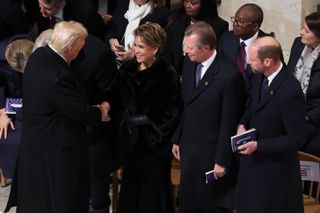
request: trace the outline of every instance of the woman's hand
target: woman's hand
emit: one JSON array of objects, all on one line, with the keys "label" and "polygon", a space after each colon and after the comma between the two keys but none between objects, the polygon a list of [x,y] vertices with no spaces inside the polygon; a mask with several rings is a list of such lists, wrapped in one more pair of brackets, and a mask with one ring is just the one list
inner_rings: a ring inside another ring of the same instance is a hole
[{"label": "woman's hand", "polygon": [[10,125],[11,129],[15,130],[14,124],[13,123],[9,117],[5,114],[4,109],[1,109],[0,112],[0,139],[2,138],[6,139],[7,137],[7,133],[9,125]]},{"label": "woman's hand", "polygon": [[119,45],[119,41],[117,39],[113,38],[109,40],[109,45],[112,51],[115,53],[117,49],[116,46],[117,45]]},{"label": "woman's hand", "polygon": [[129,46],[128,44],[127,49],[125,52],[123,49],[118,49],[114,52],[116,56],[116,59],[122,61],[128,61],[134,58],[134,52],[133,47],[132,49],[130,45]]}]

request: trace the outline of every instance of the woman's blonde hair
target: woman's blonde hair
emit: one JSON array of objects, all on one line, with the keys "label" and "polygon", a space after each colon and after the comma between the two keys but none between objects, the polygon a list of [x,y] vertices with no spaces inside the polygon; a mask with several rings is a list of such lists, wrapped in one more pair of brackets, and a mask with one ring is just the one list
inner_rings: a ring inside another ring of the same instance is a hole
[{"label": "woman's blonde hair", "polygon": [[27,39],[19,39],[12,41],[6,48],[5,54],[8,64],[15,70],[20,72],[24,72],[25,67],[27,63],[28,59],[32,52],[34,44],[33,42]]}]

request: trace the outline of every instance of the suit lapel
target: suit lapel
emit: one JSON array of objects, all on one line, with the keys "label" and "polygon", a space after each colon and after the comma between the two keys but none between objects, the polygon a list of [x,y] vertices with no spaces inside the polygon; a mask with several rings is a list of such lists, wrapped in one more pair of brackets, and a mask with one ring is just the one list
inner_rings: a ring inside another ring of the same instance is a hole
[{"label": "suit lapel", "polygon": [[[265,94],[258,103],[255,108],[254,111],[256,111],[260,109],[268,103],[273,97],[276,93],[279,87],[285,78],[288,74],[288,73],[283,67],[282,69],[272,81],[270,85]],[[262,82],[262,79],[259,84],[258,90],[256,90],[255,99],[256,101],[258,97],[258,101],[259,99],[259,95]]]},{"label": "suit lapel", "polygon": [[[193,73],[193,90],[190,94],[190,96],[188,99],[188,103],[192,102],[195,99],[205,90],[206,90],[209,85],[213,83],[214,79],[214,76],[218,71],[219,70],[218,65],[220,63],[217,63],[218,58],[216,58],[209,67],[205,74],[199,82],[199,84],[197,88],[194,88],[195,83],[194,76],[194,70]],[[194,62],[193,64],[194,64],[193,68],[194,67],[196,66]]]}]

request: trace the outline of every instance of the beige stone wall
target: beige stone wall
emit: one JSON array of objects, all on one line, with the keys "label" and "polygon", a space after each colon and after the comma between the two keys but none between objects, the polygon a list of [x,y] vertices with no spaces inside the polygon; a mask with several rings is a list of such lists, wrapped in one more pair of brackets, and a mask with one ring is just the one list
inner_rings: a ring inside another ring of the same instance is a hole
[{"label": "beige stone wall", "polygon": [[320,4],[320,0],[284,0],[276,1],[254,0],[249,1],[245,0],[222,0],[222,4],[219,8],[219,13],[221,17],[228,21],[230,25],[230,29],[232,29],[232,25],[230,19],[235,13],[240,6],[246,3],[255,3],[261,6],[264,12],[264,22],[261,28],[263,30],[266,32],[274,32],[276,37],[281,44],[284,52],[285,59],[287,60],[289,55],[291,46],[293,41],[295,37],[299,36],[300,29],[303,24],[303,20],[304,16],[309,14],[317,10],[317,5]]}]

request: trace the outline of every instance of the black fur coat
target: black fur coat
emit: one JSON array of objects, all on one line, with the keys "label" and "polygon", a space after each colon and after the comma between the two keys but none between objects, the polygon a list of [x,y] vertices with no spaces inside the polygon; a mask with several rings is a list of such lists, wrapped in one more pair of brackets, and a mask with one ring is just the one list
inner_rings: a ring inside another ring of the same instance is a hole
[{"label": "black fur coat", "polygon": [[[133,160],[158,155],[170,153],[171,149],[170,139],[174,130],[177,125],[179,117],[180,107],[179,89],[180,89],[177,73],[173,67],[162,57],[158,57],[152,66],[142,71],[138,71],[138,63],[134,60],[124,64],[120,70],[117,80],[117,87],[118,93],[122,107],[121,113],[120,136],[120,142],[126,158]],[[133,116],[145,116],[149,122],[134,126],[128,124],[128,118]]]}]

